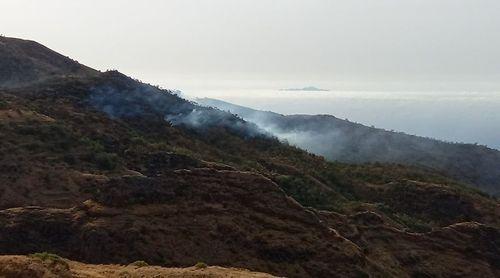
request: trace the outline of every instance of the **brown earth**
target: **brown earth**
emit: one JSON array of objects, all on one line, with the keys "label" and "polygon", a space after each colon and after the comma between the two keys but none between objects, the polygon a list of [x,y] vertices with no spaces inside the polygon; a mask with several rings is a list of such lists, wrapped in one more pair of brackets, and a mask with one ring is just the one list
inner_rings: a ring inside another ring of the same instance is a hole
[{"label": "brown earth", "polygon": [[13,278],[54,278],[58,277],[87,278],[158,278],[162,277],[169,278],[235,278],[239,277],[246,278],[270,278],[275,276],[263,273],[252,272],[244,269],[224,268],[215,266],[199,267],[177,268],[169,268],[154,266],[137,266],[133,264],[125,266],[123,265],[97,265],[85,264],[78,262],[60,258],[54,260],[48,259],[43,259],[27,256],[0,256],[0,277]]}]

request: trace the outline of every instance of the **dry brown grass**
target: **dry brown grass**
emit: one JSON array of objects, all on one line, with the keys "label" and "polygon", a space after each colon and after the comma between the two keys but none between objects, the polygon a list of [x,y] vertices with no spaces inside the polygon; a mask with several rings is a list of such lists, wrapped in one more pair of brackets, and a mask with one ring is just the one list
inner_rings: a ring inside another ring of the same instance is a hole
[{"label": "dry brown grass", "polygon": [[214,278],[225,277],[270,278],[275,276],[263,273],[253,272],[243,269],[216,267],[218,266],[211,266],[204,268],[191,267],[185,268],[167,268],[156,266],[144,266],[140,267],[132,265],[125,266],[117,265],[97,265],[85,264],[73,261],[62,259],[69,267],[68,269],[58,267],[50,261],[40,259],[35,257],[21,256],[0,256],[0,277],[30,277],[34,278],[41,277],[47,278],[60,277],[94,278],[143,277],[169,277],[174,278],[178,277],[189,278]]}]

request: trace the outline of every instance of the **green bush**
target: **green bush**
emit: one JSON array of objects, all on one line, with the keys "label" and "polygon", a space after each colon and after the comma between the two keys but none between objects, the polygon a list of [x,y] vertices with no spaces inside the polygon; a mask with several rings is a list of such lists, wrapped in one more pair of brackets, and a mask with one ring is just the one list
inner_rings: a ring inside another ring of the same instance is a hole
[{"label": "green bush", "polygon": [[397,213],[390,207],[385,204],[379,203],[376,207],[383,213],[393,220],[403,225],[408,228],[412,232],[420,232],[418,233],[428,232],[432,231],[432,224],[428,223],[423,220],[407,214],[403,213]]},{"label": "green bush", "polygon": [[93,140],[87,137],[83,137],[85,138],[80,139],[80,143],[88,148],[93,152],[102,152],[104,151],[104,147],[99,141]]},{"label": "green bush", "polygon": [[63,159],[67,164],[72,165],[76,164],[77,160],[76,156],[73,154],[68,153],[64,155]]},{"label": "green bush", "polygon": [[106,153],[102,152],[104,153],[98,153],[94,155],[94,160],[98,168],[102,170],[114,170],[118,165],[118,157],[116,154],[112,153]]},{"label": "green bush", "polygon": [[39,253],[35,253],[28,255],[33,258],[37,258],[43,261],[59,261],[63,260],[61,257],[55,254],[46,252],[43,252]]},{"label": "green bush", "polygon": [[57,265],[61,266],[66,269],[69,270],[69,265],[64,259],[59,256],[55,254],[46,252],[41,252],[43,253],[34,253],[29,255],[29,257],[41,260],[42,262],[47,263],[53,266]]},{"label": "green bush", "polygon": [[400,213],[396,213],[394,216],[396,217],[396,221],[397,221],[402,224],[409,228],[410,231],[422,233],[425,232],[429,232],[433,229],[430,225],[423,221],[417,218],[404,214]]},{"label": "green bush", "polygon": [[203,262],[199,262],[195,264],[195,268],[202,269],[206,268],[209,266],[205,263]]},{"label": "green bush", "polygon": [[7,109],[9,104],[8,103],[8,102],[4,100],[0,100],[0,109]]},{"label": "green bush", "polygon": [[276,181],[281,188],[290,196],[303,205],[325,210],[339,211],[341,202],[341,197],[336,191],[327,192],[316,185],[310,178],[303,176],[282,175],[276,177]]},{"label": "green bush", "polygon": [[149,143],[145,140],[146,139],[140,136],[133,136],[135,137],[131,137],[130,140],[131,144],[136,145],[146,145]]},{"label": "green bush", "polygon": [[145,267],[150,265],[146,262],[141,260],[137,261],[136,261],[130,264],[132,266],[141,267]]}]

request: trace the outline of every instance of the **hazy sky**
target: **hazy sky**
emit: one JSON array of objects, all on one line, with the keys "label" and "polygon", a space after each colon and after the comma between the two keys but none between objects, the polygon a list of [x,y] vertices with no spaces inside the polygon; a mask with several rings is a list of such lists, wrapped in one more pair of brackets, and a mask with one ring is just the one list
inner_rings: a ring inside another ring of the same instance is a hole
[{"label": "hazy sky", "polygon": [[220,84],[253,84],[259,86],[269,81],[279,84],[306,82],[317,84],[332,82],[355,88],[374,89],[397,87],[438,89],[445,88],[469,89],[500,88],[500,1],[496,0],[224,0],[132,1],[45,0],[0,0],[0,33],[9,36],[32,39],[100,70],[116,69],[144,80],[178,87],[187,86],[216,86]]}]

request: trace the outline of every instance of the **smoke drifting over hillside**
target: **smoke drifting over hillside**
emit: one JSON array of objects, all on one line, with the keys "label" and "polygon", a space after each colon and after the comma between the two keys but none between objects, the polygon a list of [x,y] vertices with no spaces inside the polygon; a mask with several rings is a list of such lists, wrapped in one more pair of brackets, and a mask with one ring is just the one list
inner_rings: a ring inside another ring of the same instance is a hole
[{"label": "smoke drifting over hillside", "polygon": [[259,128],[254,123],[249,123],[229,113],[214,108],[202,107],[179,97],[171,91],[161,89],[131,80],[126,80],[127,87],[122,84],[101,84],[92,88],[88,101],[95,108],[102,111],[112,118],[155,117],[159,117],[175,126],[181,126],[192,129],[199,132],[204,132],[211,128],[221,127],[226,129],[243,137],[270,136],[265,131]]},{"label": "smoke drifting over hillside", "polygon": [[352,163],[381,162],[414,165],[430,168],[445,172],[452,176],[465,182],[478,185],[484,190],[493,194],[499,194],[500,174],[500,152],[480,145],[450,143],[432,139],[370,127],[340,119],[329,115],[283,115],[271,112],[259,111],[213,99],[198,99],[197,101],[204,105],[211,106],[237,114],[247,121],[255,123],[261,128],[285,141],[331,160]]}]

